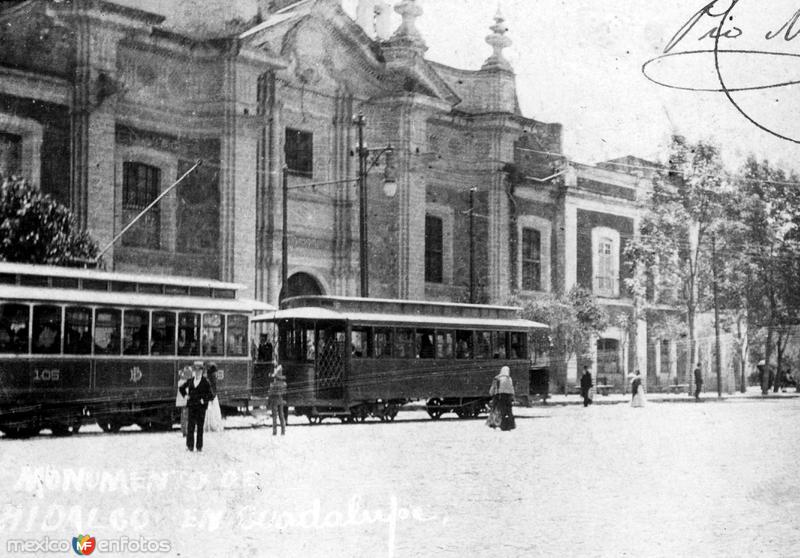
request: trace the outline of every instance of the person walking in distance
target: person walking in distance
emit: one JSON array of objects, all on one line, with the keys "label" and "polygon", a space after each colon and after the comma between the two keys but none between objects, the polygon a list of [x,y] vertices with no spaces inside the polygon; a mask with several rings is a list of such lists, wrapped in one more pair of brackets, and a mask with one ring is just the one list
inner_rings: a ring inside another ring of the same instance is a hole
[{"label": "person walking in distance", "polygon": [[593,386],[593,382],[591,374],[589,370],[588,366],[584,366],[584,370],[580,382],[580,389],[583,400],[584,407],[586,407],[592,403],[591,390]]},{"label": "person walking in distance", "polygon": [[636,370],[631,383],[631,392],[632,394],[631,407],[641,407],[645,406],[646,401],[645,397],[643,381],[639,370]]},{"label": "person walking in distance", "polygon": [[500,421],[500,429],[504,431],[515,429],[515,419],[513,414],[512,405],[514,397],[514,389],[509,366],[502,366],[500,373],[494,378],[490,389],[490,395],[495,399]]},{"label": "person walking in distance", "polygon": [[278,420],[280,423],[281,435],[285,435],[286,422],[285,399],[287,386],[285,378],[282,371],[282,366],[276,363],[271,379],[268,394],[268,400],[272,415],[272,422],[273,436],[277,435]]},{"label": "person walking in distance", "polygon": [[195,362],[193,366],[193,377],[186,381],[180,388],[180,393],[187,398],[188,422],[186,441],[188,451],[192,451],[196,448],[198,452],[202,451],[203,445],[203,434],[205,415],[208,404],[213,397],[213,393],[209,382],[203,375],[203,362]]},{"label": "person walking in distance", "polygon": [[695,400],[699,402],[699,395],[700,395],[703,383],[703,378],[701,368],[701,364],[699,361],[694,371],[695,389]]}]

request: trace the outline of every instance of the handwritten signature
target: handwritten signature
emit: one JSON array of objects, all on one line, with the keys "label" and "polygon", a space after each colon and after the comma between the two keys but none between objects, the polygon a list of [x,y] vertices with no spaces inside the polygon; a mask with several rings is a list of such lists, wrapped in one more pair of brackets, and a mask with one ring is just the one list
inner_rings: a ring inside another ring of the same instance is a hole
[{"label": "handwritten signature", "polygon": [[[662,54],[644,63],[642,67],[643,74],[651,81],[662,86],[681,90],[723,93],[742,116],[759,128],[782,139],[800,144],[800,134],[785,131],[761,110],[753,110],[751,102],[746,110],[737,94],[747,92],[789,87],[800,84],[800,79],[770,81],[765,72],[737,72],[736,85],[732,84],[728,71],[739,63],[757,64],[762,68],[779,63],[800,63],[800,54],[784,51],[779,45],[795,44],[800,46],[800,8],[787,17],[781,19],[773,27],[755,31],[749,28],[741,13],[742,0],[714,0],[704,5],[683,24],[667,43]],[[668,73],[680,59],[713,56],[715,78],[712,86],[699,85],[697,77],[684,84]],[[734,43],[741,38],[751,39],[760,37],[759,32],[763,34],[764,48],[721,48],[721,43]],[[714,43],[706,48],[675,49],[680,46],[685,48],[692,37],[698,37],[697,42]],[[720,63],[721,58],[726,61],[724,73]],[[667,69],[667,78],[660,75]]]}]

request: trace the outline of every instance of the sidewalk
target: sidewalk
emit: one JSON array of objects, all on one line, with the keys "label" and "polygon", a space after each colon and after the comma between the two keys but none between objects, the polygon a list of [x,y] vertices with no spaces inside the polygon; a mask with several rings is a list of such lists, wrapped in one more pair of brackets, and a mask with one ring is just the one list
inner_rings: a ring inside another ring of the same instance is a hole
[{"label": "sidewalk", "polygon": [[[745,394],[738,392],[730,394],[723,393],[722,397],[718,397],[715,391],[703,391],[700,396],[700,402],[759,400],[775,400],[800,398],[800,393],[797,393],[795,388],[788,388],[786,392],[773,393],[771,389],[767,395],[762,395],[760,388],[751,385]],[[551,406],[582,405],[584,399],[578,394],[550,394],[546,402],[539,398],[531,400],[531,406]],[[671,393],[647,393],[646,397],[648,402],[667,403],[671,402],[678,403],[694,403],[694,397],[684,393],[677,394]],[[630,403],[631,397],[630,393],[625,394],[612,392],[607,395],[596,394],[593,401],[593,405],[606,405]],[[401,411],[424,411],[426,406],[424,401],[415,401],[402,406]]]},{"label": "sidewalk", "polygon": [[[800,398],[800,394],[793,387],[784,392],[773,393],[771,389],[767,395],[762,395],[760,387],[750,386],[745,393],[738,392],[729,394],[725,393],[718,397],[716,391],[704,390],[700,395],[700,401],[726,401],[749,400],[780,399],[787,399]],[[533,405],[583,405],[583,398],[578,394],[551,394],[545,403],[541,399],[533,401]],[[647,402],[694,402],[694,397],[686,393],[646,393]],[[594,405],[629,403],[631,399],[630,393],[625,394],[619,393],[611,393],[607,395],[596,394],[593,401]]]}]

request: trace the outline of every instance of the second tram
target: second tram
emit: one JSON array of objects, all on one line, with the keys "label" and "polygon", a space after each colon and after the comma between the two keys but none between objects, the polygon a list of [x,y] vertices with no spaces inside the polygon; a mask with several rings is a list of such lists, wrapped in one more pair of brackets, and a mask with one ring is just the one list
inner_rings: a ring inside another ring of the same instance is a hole
[{"label": "second tram", "polygon": [[328,417],[338,417],[344,421],[357,421],[372,416],[385,420],[393,420],[400,406],[412,400],[424,400],[429,417],[437,419],[450,410],[462,418],[476,416],[485,409],[489,401],[488,391],[493,378],[505,364],[510,367],[519,404],[529,405],[529,335],[534,331],[546,330],[548,326],[516,317],[517,309],[512,307],[321,296],[302,296],[284,300],[279,311],[255,317],[253,321],[277,324],[279,357],[288,382],[288,401],[298,415],[305,415],[313,423]]}]

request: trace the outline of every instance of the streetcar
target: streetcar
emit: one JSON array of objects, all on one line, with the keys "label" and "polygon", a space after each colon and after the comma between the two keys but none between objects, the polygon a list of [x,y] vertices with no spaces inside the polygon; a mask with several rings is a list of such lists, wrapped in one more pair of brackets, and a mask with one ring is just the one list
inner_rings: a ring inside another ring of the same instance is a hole
[{"label": "streetcar", "polygon": [[75,432],[85,420],[94,420],[109,433],[134,423],[146,430],[170,429],[176,417],[175,401],[180,372],[196,360],[217,364],[217,391],[223,409],[248,408],[250,398],[266,395],[269,367],[253,368],[251,356],[250,319],[275,307],[239,296],[243,285],[206,279],[118,273],[41,265],[0,263],[0,431],[11,437],[28,437],[47,427],[58,436]]},{"label": "streetcar", "polygon": [[278,355],[288,383],[287,401],[298,415],[305,415],[311,423],[335,416],[345,422],[363,421],[370,416],[386,421],[394,420],[400,406],[413,400],[423,400],[429,417],[439,419],[444,413],[453,412],[460,418],[474,417],[485,410],[490,400],[488,392],[491,382],[502,366],[509,366],[516,390],[517,404],[529,405],[530,335],[534,332],[546,332],[548,326],[517,317],[518,308],[499,306],[325,296],[299,296],[282,301],[280,310],[254,317],[254,324],[272,324],[277,327]]}]

